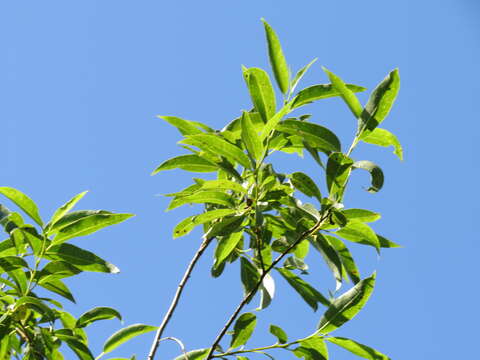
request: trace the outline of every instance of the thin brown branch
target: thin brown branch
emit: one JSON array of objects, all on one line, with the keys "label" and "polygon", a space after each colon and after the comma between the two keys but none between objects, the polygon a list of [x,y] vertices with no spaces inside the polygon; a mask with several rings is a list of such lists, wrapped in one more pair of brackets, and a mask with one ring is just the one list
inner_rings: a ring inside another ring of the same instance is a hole
[{"label": "thin brown branch", "polygon": [[326,211],[324,215],[320,218],[314,226],[310,229],[301,234],[298,239],[291,244],[286,250],[275,259],[272,263],[261,275],[259,280],[252,290],[245,296],[231,316],[217,336],[214,342],[210,348],[209,352],[205,360],[210,360],[212,357],[216,347],[217,347],[222,339],[245,305],[247,304],[257,291],[261,285],[265,277],[283,258],[303,240],[317,231],[328,217],[329,211]]},{"label": "thin brown branch", "polygon": [[178,286],[175,294],[169,308],[164,317],[161,324],[158,329],[154,340],[152,344],[150,352],[147,359],[149,360],[153,360],[155,356],[157,350],[164,330],[171,318],[176,308],[186,283],[188,280],[197,262],[205,250],[208,246],[212,239],[211,237],[204,239],[199,248],[193,257],[186,270],[183,277],[180,282]]}]

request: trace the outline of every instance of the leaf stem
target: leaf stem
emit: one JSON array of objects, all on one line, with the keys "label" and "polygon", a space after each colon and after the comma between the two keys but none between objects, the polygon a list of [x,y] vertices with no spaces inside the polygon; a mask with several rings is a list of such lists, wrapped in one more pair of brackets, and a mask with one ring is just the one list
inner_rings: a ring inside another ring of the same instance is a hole
[{"label": "leaf stem", "polygon": [[153,360],[155,356],[157,350],[164,330],[171,318],[176,308],[184,288],[197,262],[212,240],[214,238],[205,238],[196,253],[195,253],[186,270],[183,277],[178,285],[176,292],[173,298],[169,308],[164,317],[161,324],[158,329],[156,333],[155,338],[152,344],[150,352],[147,358],[149,360]]},{"label": "leaf stem", "polygon": [[217,336],[213,343],[205,360],[212,359],[214,350],[220,342],[243,308],[249,301],[254,295],[261,285],[265,277],[285,256],[303,240],[317,231],[318,231],[328,217],[329,211],[327,210],[323,215],[311,229],[307,230],[299,236],[299,238],[295,241],[281,254],[275,259],[272,263],[261,275],[259,280],[253,288],[242,300],[233,313],[220,332]]}]

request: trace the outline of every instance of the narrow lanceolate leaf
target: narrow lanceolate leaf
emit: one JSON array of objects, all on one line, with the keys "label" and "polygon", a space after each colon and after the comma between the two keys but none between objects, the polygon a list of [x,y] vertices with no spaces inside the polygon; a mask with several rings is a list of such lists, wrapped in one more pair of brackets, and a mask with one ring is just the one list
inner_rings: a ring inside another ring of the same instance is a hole
[{"label": "narrow lanceolate leaf", "polygon": [[319,189],[314,181],[307,175],[301,172],[295,172],[290,175],[290,179],[293,186],[298,190],[309,197],[313,197],[317,198],[320,203],[321,201],[321,194]]},{"label": "narrow lanceolate leaf", "polygon": [[227,141],[221,137],[217,135],[213,134],[200,134],[196,135],[189,136],[185,139],[179,142],[179,143],[188,145],[192,145],[197,147],[202,150],[206,151],[214,155],[218,155],[223,156],[233,162],[237,162],[245,167],[249,167],[250,163],[247,155],[238,147]]},{"label": "narrow lanceolate leaf", "polygon": [[295,76],[291,83],[290,90],[290,94],[291,94],[295,91],[296,87],[305,74],[308,70],[317,60],[317,58],[315,58],[309,63],[298,71]]},{"label": "narrow lanceolate leaf", "polygon": [[78,201],[82,199],[88,191],[85,191],[75,196],[55,211],[48,225],[51,226],[53,225],[74,207]]},{"label": "narrow lanceolate leaf", "polygon": [[384,354],[383,354],[376,350],[366,345],[362,344],[350,339],[342,337],[330,337],[325,339],[326,340],[341,347],[362,358],[370,360],[389,360],[390,358]]},{"label": "narrow lanceolate leaf", "polygon": [[345,245],[342,240],[332,236],[324,235],[328,240],[330,244],[334,247],[339,255],[344,268],[346,273],[352,282],[356,284],[361,280],[359,271],[353,258],[349,250]]},{"label": "narrow lanceolate leaf", "polygon": [[231,215],[236,213],[236,209],[215,209],[195,216],[191,216],[183,220],[174,228],[173,233],[173,237],[176,238],[186,235],[192,231],[194,227],[226,216]]},{"label": "narrow lanceolate leaf", "polygon": [[318,325],[318,333],[327,334],[343,325],[346,322],[350,320],[361,310],[368,300],[373,290],[375,283],[376,274],[374,273],[373,275],[361,281],[351,289],[334,300],[322,317]]},{"label": "narrow lanceolate leaf", "polygon": [[131,339],[137,336],[144,334],[148,332],[155,331],[158,327],[148,325],[140,324],[133,324],[118,331],[113,334],[105,343],[103,349],[103,354],[109,353],[122,344]]},{"label": "narrow lanceolate leaf", "polygon": [[222,219],[213,225],[205,235],[205,236],[210,237],[225,236],[229,235],[238,230],[241,226],[246,216],[242,215],[238,216],[227,217]]},{"label": "narrow lanceolate leaf", "polygon": [[180,169],[193,172],[214,172],[218,170],[218,166],[216,164],[209,161],[199,156],[194,154],[188,155],[181,155],[167,160],[158,166],[151,174],[154,175],[161,171],[175,169],[179,168]]},{"label": "narrow lanceolate leaf", "polygon": [[380,243],[380,247],[385,248],[397,248],[402,246],[398,244],[378,234],[377,233],[377,237]]},{"label": "narrow lanceolate leaf", "polygon": [[75,299],[74,299],[73,295],[69,289],[61,280],[57,279],[52,279],[38,284],[40,286],[69,300],[75,303]]},{"label": "narrow lanceolate leaf", "polygon": [[237,320],[234,326],[234,334],[233,332],[230,348],[235,348],[244,345],[248,341],[252,334],[255,328],[257,320],[255,314],[251,313],[243,313]]},{"label": "narrow lanceolate leaf", "polygon": [[285,116],[291,111],[291,105],[292,101],[290,101],[281,108],[274,116],[270,118],[263,128],[262,132],[261,133],[261,137],[262,141],[267,138],[270,134],[272,130],[274,130],[279,123],[283,118]]},{"label": "narrow lanceolate leaf", "polygon": [[89,216],[82,218],[75,222],[59,230],[58,234],[54,239],[54,243],[60,243],[75,237],[85,236],[93,233],[105,227],[120,223],[135,215],[131,214],[94,214],[96,215]]},{"label": "narrow lanceolate leaf", "polygon": [[249,154],[256,160],[260,160],[264,154],[264,150],[263,143],[258,133],[252,123],[248,112],[243,112],[241,119],[241,128],[242,126],[241,136],[242,140],[246,147]]},{"label": "narrow lanceolate leaf", "polygon": [[23,296],[16,301],[15,306],[17,309],[21,306],[23,305],[47,318],[51,320],[55,319],[55,316],[53,311],[43,302],[39,299],[35,297],[27,296]]},{"label": "narrow lanceolate leaf", "polygon": [[[243,257],[240,258],[241,264],[241,278],[242,284],[244,288],[244,295],[248,294],[254,289],[260,278],[260,275],[257,269],[250,261]],[[250,301],[253,296],[248,300]]]},{"label": "narrow lanceolate leaf", "polygon": [[371,178],[371,186],[366,190],[369,192],[374,193],[379,191],[383,186],[384,180],[384,176],[383,172],[380,167],[371,161],[364,160],[362,161],[358,161],[353,164],[353,168],[364,169],[370,172]]},{"label": "narrow lanceolate leaf", "polygon": [[47,251],[44,257],[51,260],[62,260],[69,263],[79,269],[85,271],[112,273],[118,273],[119,269],[114,265],[104,260],[93,253],[68,243],[64,243],[51,246]]},{"label": "narrow lanceolate leaf", "polygon": [[322,294],[305,281],[286,269],[278,268],[276,269],[285,279],[297,292],[315,312],[318,308],[318,302],[319,302],[326,306],[330,304],[329,300],[325,298]]},{"label": "narrow lanceolate leaf", "polygon": [[361,139],[363,141],[367,143],[385,147],[394,146],[394,154],[397,155],[400,160],[403,160],[403,149],[397,137],[393,134],[387,130],[382,128],[376,128],[370,132],[365,132]]},{"label": "narrow lanceolate leaf", "polygon": [[329,191],[330,199],[335,200],[341,202],[350,173],[354,161],[342,153],[337,152],[330,155],[327,162],[326,177],[327,175],[327,187]]},{"label": "narrow lanceolate leaf", "polygon": [[185,136],[197,134],[202,133],[201,128],[209,132],[214,130],[205,125],[199,122],[182,119],[177,117],[169,116],[158,116],[158,118],[162,119],[174,126],[179,130],[181,134]]},{"label": "narrow lanceolate leaf", "polygon": [[[340,91],[331,84],[318,84],[306,88],[302,90],[297,94],[293,100],[292,108],[297,108],[307,104],[309,104],[317,100],[333,97],[339,96],[341,95]],[[362,92],[366,90],[366,88],[357,85],[351,84],[345,84],[347,89],[353,93]]]},{"label": "narrow lanceolate leaf", "polygon": [[96,307],[86,312],[79,317],[76,323],[75,327],[82,328],[80,327],[85,327],[96,321],[116,318],[122,320],[121,314],[116,310],[112,308],[108,307]]},{"label": "narrow lanceolate leaf", "polygon": [[338,230],[335,234],[347,240],[358,243],[365,244],[375,247],[378,251],[380,247],[380,243],[376,234],[371,227],[357,220],[350,220],[346,226]]},{"label": "narrow lanceolate leaf", "polygon": [[5,196],[13,202],[20,208],[39,225],[43,227],[43,221],[42,221],[37,207],[33,200],[19,190],[9,187],[0,187],[0,193]]},{"label": "narrow lanceolate leaf", "polygon": [[208,181],[203,181],[200,188],[202,190],[229,190],[240,193],[245,193],[248,191],[243,186],[236,182],[228,180],[206,180]]},{"label": "narrow lanceolate leaf", "polygon": [[221,205],[228,206],[233,206],[232,196],[223,192],[213,191],[201,191],[190,195],[179,197],[174,198],[168,206],[167,211],[178,207],[187,204],[191,204],[195,203],[199,204],[208,203]]},{"label": "narrow lanceolate leaf", "polygon": [[342,263],[340,257],[335,248],[332,244],[330,244],[329,240],[321,234],[318,234],[312,241],[315,248],[319,251],[333,275],[335,279],[336,283],[336,287],[335,291],[338,291],[342,284]]},{"label": "narrow lanceolate leaf", "polygon": [[15,256],[5,256],[0,258],[0,272],[9,272],[16,269],[23,268],[27,269],[29,268],[28,264],[23,258]]},{"label": "narrow lanceolate leaf", "polygon": [[280,90],[284,94],[288,91],[290,75],[288,66],[284,55],[281,46],[280,42],[276,33],[266,21],[263,18],[262,20],[264,24],[268,48],[268,52],[269,58],[274,75]]},{"label": "narrow lanceolate leaf", "polygon": [[51,261],[45,265],[45,266],[41,271],[37,273],[39,282],[47,281],[53,279],[59,279],[72,276],[79,274],[82,271],[69,263],[64,261]]},{"label": "narrow lanceolate leaf", "polygon": [[288,337],[284,330],[281,328],[277,326],[272,324],[269,329],[270,333],[275,336],[280,344],[284,344],[288,342]]},{"label": "narrow lanceolate leaf", "polygon": [[210,348],[205,348],[207,349],[198,349],[190,351],[185,354],[182,354],[176,357],[174,360],[202,360],[206,357],[209,352]]},{"label": "narrow lanceolate leaf", "polygon": [[230,234],[230,235],[219,240],[219,242],[215,251],[215,256],[214,254],[215,262],[215,267],[219,266],[232,252],[234,250],[241,239],[243,234],[243,230],[242,230]]},{"label": "narrow lanceolate leaf", "polygon": [[380,219],[381,215],[378,213],[368,210],[351,208],[353,209],[347,209],[342,211],[343,215],[349,220],[357,220],[363,222],[374,222]]},{"label": "narrow lanceolate leaf", "polygon": [[299,342],[300,346],[293,351],[296,356],[300,358],[304,358],[306,360],[328,360],[328,350],[324,341],[322,337],[318,336],[313,336]]},{"label": "narrow lanceolate leaf", "polygon": [[264,122],[266,122],[276,113],[276,105],[275,94],[268,74],[263,70],[259,68],[244,68],[243,73],[250,95],[253,104],[256,110],[261,116]]},{"label": "narrow lanceolate leaf", "polygon": [[400,79],[398,69],[395,69],[389,73],[389,75],[375,88],[370,97],[365,108],[366,115],[362,121],[368,121],[363,124],[364,132],[370,132],[378,126],[386,117],[390,111],[397,96],[400,86]]},{"label": "narrow lanceolate leaf", "polygon": [[325,68],[323,68],[330,80],[333,86],[338,92],[351,111],[357,119],[360,119],[363,111],[363,107],[353,91],[349,89],[342,79]]},{"label": "narrow lanceolate leaf", "polygon": [[72,349],[80,360],[94,360],[94,356],[93,355],[87,346],[82,342],[74,338],[70,337],[66,337],[58,336],[61,340],[65,341],[70,348]]},{"label": "narrow lanceolate leaf", "polygon": [[313,147],[328,152],[337,151],[341,151],[341,147],[340,142],[336,135],[328,129],[322,126],[312,123],[296,120],[285,120],[277,125],[276,130],[293,135],[299,135]]}]

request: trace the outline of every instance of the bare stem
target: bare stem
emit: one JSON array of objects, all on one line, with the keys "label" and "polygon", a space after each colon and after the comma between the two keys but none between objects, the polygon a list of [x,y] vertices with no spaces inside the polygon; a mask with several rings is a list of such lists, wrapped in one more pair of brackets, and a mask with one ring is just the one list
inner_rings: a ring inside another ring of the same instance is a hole
[{"label": "bare stem", "polygon": [[152,344],[150,352],[147,359],[149,360],[153,360],[155,356],[157,350],[164,330],[171,318],[176,308],[186,283],[188,280],[197,262],[205,250],[208,246],[212,239],[211,237],[204,239],[199,248],[193,257],[186,270],[183,277],[180,282],[177,288],[176,292],[168,310],[163,319],[161,324],[158,329],[154,340]]},{"label": "bare stem", "polygon": [[209,352],[205,360],[209,360],[213,357],[213,353],[215,349],[222,339],[243,308],[249,301],[254,295],[258,289],[261,285],[265,277],[285,256],[303,240],[314,233],[319,230],[323,223],[328,217],[329,211],[326,211],[324,215],[320,218],[314,226],[310,229],[301,234],[298,239],[291,244],[286,250],[275,259],[272,263],[261,275],[259,280],[251,291],[245,296],[231,316],[217,336],[214,342],[210,348]]}]

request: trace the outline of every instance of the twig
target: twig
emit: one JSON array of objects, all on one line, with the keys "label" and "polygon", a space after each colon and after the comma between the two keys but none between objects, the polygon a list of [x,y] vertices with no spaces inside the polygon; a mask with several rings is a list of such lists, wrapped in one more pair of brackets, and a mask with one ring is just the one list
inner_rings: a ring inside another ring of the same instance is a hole
[{"label": "twig", "polygon": [[186,283],[188,280],[194,267],[201,256],[213,238],[205,238],[189,264],[177,288],[176,292],[168,310],[163,319],[161,324],[158,329],[154,340],[152,344],[150,352],[147,359],[149,360],[153,360],[159,345],[163,332],[175,310]]},{"label": "twig", "polygon": [[179,346],[180,347],[183,354],[185,358],[185,360],[188,360],[188,357],[185,348],[184,344],[178,339],[174,337],[166,337],[159,340],[159,342],[160,342],[164,340],[171,340],[176,342]]},{"label": "twig", "polygon": [[250,298],[254,295],[261,285],[265,277],[287,254],[296,246],[303,240],[318,230],[326,219],[328,218],[329,211],[326,212],[311,229],[308,230],[301,234],[299,238],[289,246],[286,250],[275,259],[272,263],[261,275],[259,280],[251,291],[245,296],[231,316],[222,329],[216,338],[214,342],[210,348],[209,352],[205,360],[210,360],[212,357],[215,349],[222,339],[245,305],[249,302]]}]

